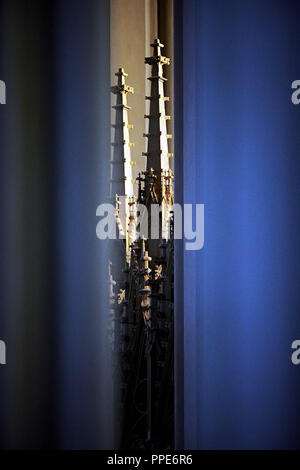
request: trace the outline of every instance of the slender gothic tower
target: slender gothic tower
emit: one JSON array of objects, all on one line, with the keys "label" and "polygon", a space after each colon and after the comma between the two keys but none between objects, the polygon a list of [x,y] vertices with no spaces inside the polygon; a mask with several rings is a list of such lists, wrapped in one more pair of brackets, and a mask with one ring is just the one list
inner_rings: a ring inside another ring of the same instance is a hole
[{"label": "slender gothic tower", "polygon": [[167,79],[163,77],[163,65],[170,65],[170,59],[161,55],[161,49],[165,46],[157,38],[152,45],[153,49],[153,56],[145,58],[145,63],[150,65],[152,68],[151,76],[147,79],[151,81],[151,95],[145,98],[150,101],[150,114],[145,116],[149,121],[149,132],[144,136],[148,138],[148,150],[144,154],[147,158],[147,165],[146,167],[148,171],[152,169],[158,173],[162,170],[168,171],[169,167],[169,157],[173,156],[168,151],[168,139],[172,137],[167,133],[166,121],[170,119],[170,116],[166,115],[165,108],[165,102],[169,101],[169,97],[164,97],[164,83]]},{"label": "slender gothic tower", "polygon": [[132,166],[136,163],[131,160],[131,148],[135,145],[130,142],[129,131],[133,126],[128,123],[128,112],[131,108],[127,104],[127,94],[133,94],[135,90],[124,82],[127,75],[122,67],[118,71],[115,75],[118,77],[117,85],[112,87],[111,90],[116,96],[116,103],[113,107],[116,111],[115,123],[113,126],[115,130],[114,141],[112,142],[113,150],[113,156],[111,162],[110,197],[116,200],[116,213],[119,231],[120,235],[125,239],[126,251],[126,263],[130,263],[130,246],[134,238],[134,231],[130,225],[132,214],[131,208],[135,202],[134,191],[133,186],[134,182],[132,174]]},{"label": "slender gothic tower", "polygon": [[[132,163],[130,154],[127,95],[134,91],[124,83],[126,75],[123,69],[119,69],[117,86],[111,89],[117,95],[114,148],[111,164],[111,197],[116,198],[117,220],[120,232],[126,240],[126,253],[117,255],[112,267],[116,280],[116,295],[113,291],[113,276],[109,278],[111,304],[114,313],[115,362],[116,379],[115,386],[117,400],[116,417],[116,427],[122,448],[169,449],[173,444],[174,417],[173,348],[173,239],[172,235],[173,173],[169,165],[170,154],[168,148],[167,119],[165,103],[169,99],[164,96],[164,87],[163,66],[170,63],[169,59],[161,55],[162,44],[156,38],[153,44],[153,56],[145,59],[145,63],[151,65],[151,94],[145,99],[149,100],[149,114],[145,116],[149,121],[148,132],[144,135],[147,139],[147,150],[143,155],[147,157],[146,169],[138,177],[138,197],[135,201],[132,178]],[[138,204],[146,206],[148,214],[148,235],[140,232],[137,218]],[[126,258],[125,269],[120,268],[120,261]],[[124,240],[117,240],[115,253]],[[155,218],[152,209],[154,204],[158,210]],[[150,238],[155,224],[155,238]]]},{"label": "slender gothic tower", "polygon": [[[158,204],[161,209],[161,213],[159,223],[159,232],[158,239],[165,239],[169,238],[168,229],[169,231],[170,208],[173,204],[173,192],[172,188],[173,174],[170,168],[169,159],[174,155],[168,151],[168,141],[172,136],[167,133],[167,126],[166,121],[170,119],[170,116],[166,115],[165,103],[170,98],[164,96],[164,83],[166,79],[163,75],[163,65],[170,65],[170,59],[162,55],[161,50],[164,46],[158,39],[155,39],[153,45],[153,56],[145,58],[145,63],[151,65],[151,76],[147,78],[151,81],[151,94],[145,98],[150,101],[150,113],[144,117],[149,120],[148,133],[143,135],[148,139],[147,151],[142,154],[147,157],[147,162],[145,176],[145,203],[151,213],[151,204]],[[158,247],[159,243],[149,240],[149,251],[152,251],[152,256],[159,256]],[[153,219],[149,221],[150,238]]]}]

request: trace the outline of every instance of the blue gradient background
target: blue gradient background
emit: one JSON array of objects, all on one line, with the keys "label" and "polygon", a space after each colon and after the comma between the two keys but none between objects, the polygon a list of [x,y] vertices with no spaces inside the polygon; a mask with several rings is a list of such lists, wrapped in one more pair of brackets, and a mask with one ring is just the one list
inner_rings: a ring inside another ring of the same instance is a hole
[{"label": "blue gradient background", "polygon": [[[300,210],[300,142],[299,138],[300,108],[291,103],[291,82],[300,77],[299,40],[300,1],[248,1],[186,0],[175,4],[175,42],[177,37],[175,64],[175,78],[176,178],[177,200],[184,203],[205,203],[205,248],[198,252],[182,252],[182,245],[177,247],[177,255],[183,264],[183,274],[177,272],[177,290],[183,281],[181,293],[177,292],[177,346],[184,355],[184,364],[180,360],[180,353],[176,351],[177,413],[177,445],[187,448],[222,449],[270,449],[299,448],[300,388],[300,368],[291,364],[291,342],[300,338],[300,250],[299,246]],[[180,411],[181,404],[184,409],[184,417]]]}]

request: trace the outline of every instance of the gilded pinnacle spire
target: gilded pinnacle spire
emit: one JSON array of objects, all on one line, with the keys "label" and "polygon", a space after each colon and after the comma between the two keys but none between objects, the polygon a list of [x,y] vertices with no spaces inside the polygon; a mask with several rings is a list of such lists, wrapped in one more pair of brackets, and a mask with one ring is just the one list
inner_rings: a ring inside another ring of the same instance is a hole
[{"label": "gilded pinnacle spire", "polygon": [[115,130],[114,139],[112,143],[113,149],[113,156],[110,162],[111,162],[110,196],[114,198],[116,194],[120,196],[126,196],[130,197],[134,195],[133,187],[132,166],[134,163],[131,159],[131,147],[134,145],[130,142],[129,135],[129,129],[133,127],[128,124],[128,112],[131,108],[127,104],[127,93],[134,94],[134,88],[126,85],[125,80],[128,75],[125,72],[123,68],[119,68],[118,72],[115,74],[118,78],[117,85],[112,87],[111,90],[116,96],[116,103],[113,107],[116,111],[115,123],[113,126]]},{"label": "gilded pinnacle spire", "polygon": [[145,115],[145,118],[149,119],[148,133],[143,135],[148,138],[147,152],[142,154],[147,157],[147,170],[153,169],[154,171],[169,170],[169,158],[173,155],[168,152],[168,140],[171,136],[167,132],[167,128],[166,121],[170,119],[170,116],[167,116],[165,110],[165,101],[168,101],[168,98],[164,96],[164,83],[166,80],[163,75],[163,65],[170,65],[170,59],[161,55],[161,50],[164,46],[159,39],[155,39],[153,44],[150,45],[153,47],[153,56],[145,58],[145,63],[151,65],[151,76],[147,78],[151,81],[151,95],[145,99],[150,100],[150,110],[149,115]]},{"label": "gilded pinnacle spire", "polygon": [[116,111],[115,123],[113,126],[115,130],[114,139],[112,143],[113,149],[113,156],[111,161],[110,198],[116,198],[116,217],[120,233],[126,239],[126,262],[130,262],[130,246],[135,236],[134,221],[134,210],[135,198],[134,196],[132,168],[135,162],[131,161],[131,147],[134,145],[130,142],[129,135],[129,129],[133,127],[128,123],[128,112],[131,108],[127,104],[127,93],[134,94],[134,89],[126,84],[126,80],[127,74],[121,67],[115,75],[118,77],[117,84],[110,89],[116,96],[116,103],[113,107]]}]

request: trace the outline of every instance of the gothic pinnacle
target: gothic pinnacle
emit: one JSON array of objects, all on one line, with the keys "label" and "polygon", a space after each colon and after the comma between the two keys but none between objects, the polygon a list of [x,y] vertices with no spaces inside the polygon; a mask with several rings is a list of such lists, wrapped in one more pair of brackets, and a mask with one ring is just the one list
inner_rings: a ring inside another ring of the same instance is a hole
[{"label": "gothic pinnacle", "polygon": [[127,73],[121,67],[116,74],[117,78],[117,85],[111,87],[111,91],[116,95],[116,104],[112,105],[115,110],[114,139],[112,143],[113,151],[113,155],[111,161],[110,198],[117,197],[116,208],[116,219],[120,234],[125,237],[126,253],[126,262],[130,263],[130,246],[135,236],[134,219],[134,206],[135,202],[134,193],[134,182],[132,167],[135,163],[131,158],[131,149],[134,144],[130,142],[129,135],[129,130],[132,126],[128,122],[128,112],[131,108],[127,105],[127,94],[134,94],[134,89],[126,84]]},{"label": "gothic pinnacle", "polygon": [[151,76],[147,78],[151,81],[151,94],[145,98],[149,101],[149,113],[144,117],[149,120],[148,132],[144,135],[147,137],[147,151],[142,154],[147,157],[147,170],[153,169],[158,172],[169,169],[169,159],[170,155],[168,151],[168,140],[171,136],[167,132],[166,120],[170,119],[165,110],[164,81],[166,80],[163,76],[163,65],[170,65],[170,59],[161,55],[161,50],[164,46],[159,39],[155,39],[152,45],[153,49],[153,56],[145,58],[145,63],[151,66]]},{"label": "gothic pinnacle", "polygon": [[114,197],[116,193],[120,196],[126,196],[130,197],[134,194],[132,180],[133,182],[132,170],[132,166],[134,163],[131,159],[131,148],[134,144],[130,142],[129,135],[128,112],[131,108],[127,104],[127,94],[133,94],[134,90],[133,87],[127,85],[125,80],[128,75],[123,68],[119,68],[117,73],[115,74],[118,78],[117,81],[117,85],[111,87],[111,91],[116,95],[116,104],[112,106],[116,111],[115,125],[113,126],[115,130],[114,141],[112,142],[113,150],[113,156],[111,160],[111,197]]}]

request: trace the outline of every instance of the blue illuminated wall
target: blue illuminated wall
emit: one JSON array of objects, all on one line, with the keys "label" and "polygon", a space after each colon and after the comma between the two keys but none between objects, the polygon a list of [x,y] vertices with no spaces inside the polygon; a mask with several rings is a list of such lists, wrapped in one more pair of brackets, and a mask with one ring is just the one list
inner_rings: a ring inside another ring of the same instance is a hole
[{"label": "blue illuminated wall", "polygon": [[178,202],[205,203],[205,247],[199,252],[183,251],[182,245],[177,246],[176,370],[177,410],[177,447],[210,449],[255,448],[299,448],[300,388],[300,368],[291,364],[291,342],[300,338],[300,252],[299,241],[300,219],[299,207],[300,199],[300,141],[299,136],[300,108],[291,103],[291,82],[300,78],[299,45],[300,1],[249,1],[187,0],[175,3],[175,67],[176,185]]}]

